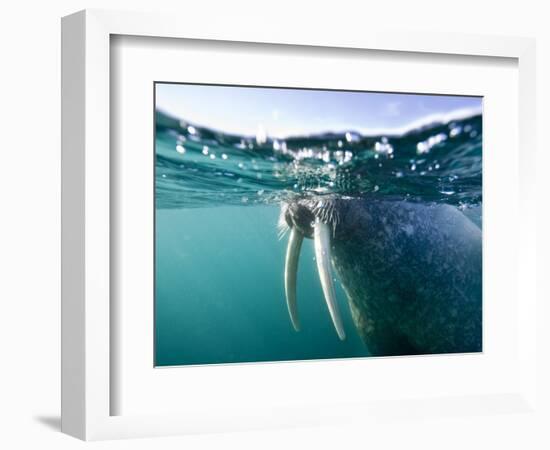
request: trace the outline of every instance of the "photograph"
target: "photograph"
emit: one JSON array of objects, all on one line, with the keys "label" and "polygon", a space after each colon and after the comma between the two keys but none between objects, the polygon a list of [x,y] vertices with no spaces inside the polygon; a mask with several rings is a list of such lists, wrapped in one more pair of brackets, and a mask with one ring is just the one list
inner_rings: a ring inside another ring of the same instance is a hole
[{"label": "photograph", "polygon": [[155,214],[154,367],[445,354],[483,353],[482,286],[482,214],[483,96],[412,92],[383,92],[301,87],[219,85],[161,81],[154,82],[154,203]]}]

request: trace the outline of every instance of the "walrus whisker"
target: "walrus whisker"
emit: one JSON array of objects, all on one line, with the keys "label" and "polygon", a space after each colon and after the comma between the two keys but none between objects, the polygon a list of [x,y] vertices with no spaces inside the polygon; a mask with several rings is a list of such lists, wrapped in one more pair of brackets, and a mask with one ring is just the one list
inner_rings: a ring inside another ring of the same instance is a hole
[{"label": "walrus whisker", "polygon": [[345,333],[340,312],[338,306],[331,274],[331,247],[330,243],[331,235],[331,226],[320,221],[317,217],[314,226],[314,244],[317,266],[322,288],[329,312],[338,335],[341,340],[345,340]]},{"label": "walrus whisker", "polygon": [[300,331],[300,325],[298,316],[296,296],[296,284],[299,258],[302,244],[304,237],[301,232],[294,227],[291,227],[290,232],[285,261],[285,271],[284,275],[285,287],[285,291],[287,306],[292,324],[296,331]]},{"label": "walrus whisker", "polygon": [[281,213],[278,220],[277,225],[277,230],[278,240],[282,240],[282,239],[285,235],[289,229],[289,226],[286,221],[285,216],[288,209],[288,204],[283,203],[281,209]]}]

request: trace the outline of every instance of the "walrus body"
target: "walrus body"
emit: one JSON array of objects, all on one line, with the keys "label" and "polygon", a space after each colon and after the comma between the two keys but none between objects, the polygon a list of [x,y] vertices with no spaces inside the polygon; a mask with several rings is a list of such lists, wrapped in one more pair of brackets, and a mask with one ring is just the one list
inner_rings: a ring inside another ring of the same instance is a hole
[{"label": "walrus body", "polygon": [[[324,214],[329,224],[332,219],[330,246],[332,264],[346,293],[356,327],[371,354],[376,356],[468,352],[482,351],[482,244],[480,228],[456,208],[450,205],[364,199],[350,200],[337,199],[330,201],[330,214]],[[317,218],[322,208],[318,203],[314,209],[306,206]]]},{"label": "walrus body", "polygon": [[359,333],[373,355],[393,355],[423,353],[478,352],[482,350],[482,253],[481,230],[456,208],[448,205],[427,205],[407,202],[367,201],[354,201],[342,202],[341,218],[332,243],[333,265],[347,294],[353,318]]}]

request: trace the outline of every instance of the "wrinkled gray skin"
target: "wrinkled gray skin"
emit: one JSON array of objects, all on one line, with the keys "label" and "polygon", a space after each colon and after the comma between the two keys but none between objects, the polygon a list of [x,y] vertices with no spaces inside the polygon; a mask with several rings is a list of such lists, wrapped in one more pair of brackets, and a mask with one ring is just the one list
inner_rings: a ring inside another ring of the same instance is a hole
[{"label": "wrinkled gray skin", "polygon": [[[478,352],[482,350],[482,248],[481,229],[455,207],[442,204],[429,204],[395,201],[334,199],[330,201],[331,217],[337,220],[332,241],[332,255],[333,265],[346,292],[354,321],[358,331],[373,356],[466,352]],[[307,237],[311,236],[310,220],[314,210],[307,202],[297,202],[289,208],[291,225],[299,225]]]}]

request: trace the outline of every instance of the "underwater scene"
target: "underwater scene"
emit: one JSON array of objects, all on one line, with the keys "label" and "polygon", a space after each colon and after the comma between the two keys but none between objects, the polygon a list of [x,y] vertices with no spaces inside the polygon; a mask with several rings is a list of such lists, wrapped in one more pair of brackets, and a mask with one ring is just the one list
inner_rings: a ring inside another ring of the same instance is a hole
[{"label": "underwater scene", "polygon": [[169,366],[305,360],[338,358],[482,352],[482,97],[291,88],[232,86],[155,82],[155,366]]}]

